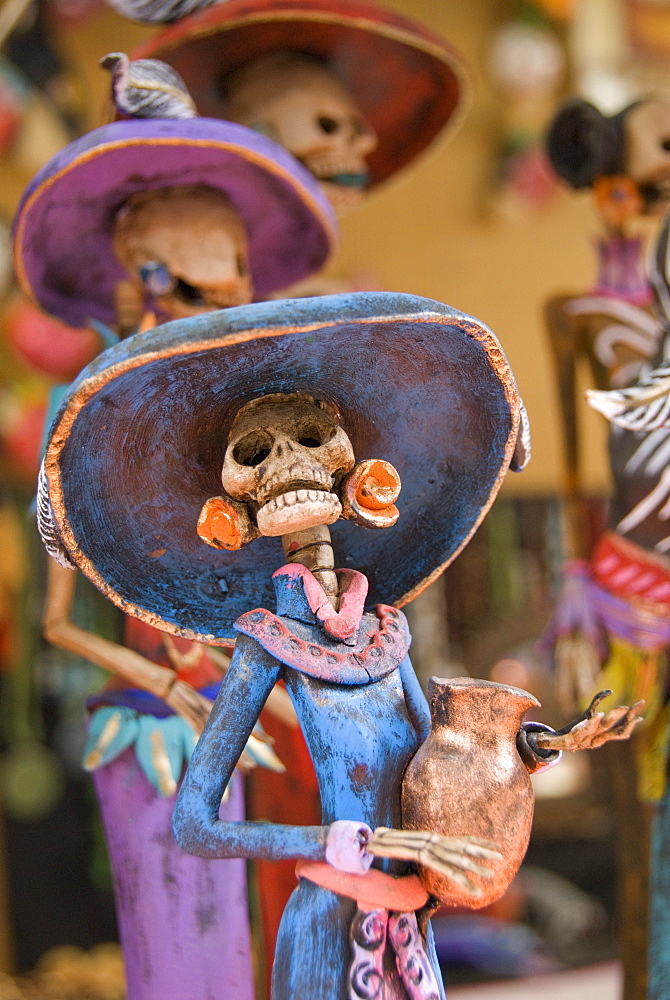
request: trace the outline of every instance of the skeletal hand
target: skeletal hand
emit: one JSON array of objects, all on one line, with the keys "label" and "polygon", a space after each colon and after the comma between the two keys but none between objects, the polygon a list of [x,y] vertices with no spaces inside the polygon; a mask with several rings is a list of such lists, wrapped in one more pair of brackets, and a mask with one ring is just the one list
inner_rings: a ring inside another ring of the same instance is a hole
[{"label": "skeletal hand", "polygon": [[489,867],[485,867],[476,860],[493,863],[503,860],[503,855],[497,850],[498,844],[472,836],[450,837],[426,831],[399,830],[382,827],[377,827],[367,845],[367,850],[374,856],[413,861],[435,870],[449,878],[470,895],[475,898],[481,895],[481,890],[468,876],[468,872],[487,879],[493,877],[494,871]]},{"label": "skeletal hand", "polygon": [[624,740],[630,737],[634,729],[642,720],[637,711],[645,702],[639,701],[631,706],[620,706],[606,713],[595,711],[602,700],[611,695],[612,691],[606,690],[595,695],[586,711],[576,720],[563,730],[553,733],[543,733],[533,734],[533,740],[540,749],[574,751],[596,748],[612,740]]},{"label": "skeletal hand", "polygon": [[164,697],[165,702],[176,714],[180,716],[195,730],[199,736],[211,711],[213,702],[203,696],[199,692],[181,680],[175,680],[168,692]]}]

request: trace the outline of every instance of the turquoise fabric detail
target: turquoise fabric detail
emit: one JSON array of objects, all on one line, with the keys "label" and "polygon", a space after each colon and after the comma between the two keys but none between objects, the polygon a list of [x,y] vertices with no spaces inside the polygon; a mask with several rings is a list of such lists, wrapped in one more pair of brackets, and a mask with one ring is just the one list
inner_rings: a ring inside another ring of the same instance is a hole
[{"label": "turquoise fabric detail", "polygon": [[[164,798],[175,794],[184,769],[190,760],[198,740],[197,734],[180,716],[172,715],[165,718],[159,718],[122,706],[104,706],[92,712],[89,719],[88,736],[84,752],[83,767],[90,772],[108,764],[132,746],[141,769],[154,788]],[[268,760],[267,753],[274,755],[269,746],[265,754],[255,752],[251,741],[245,750],[258,766],[276,770]],[[253,734],[263,735],[262,726],[258,722]]]},{"label": "turquoise fabric detail", "polygon": [[112,761],[134,743],[139,733],[139,725],[137,715],[124,708],[109,707],[101,709],[90,717],[87,741],[85,746],[83,763],[85,769],[91,771]]},{"label": "turquoise fabric detail", "polygon": [[191,727],[179,716],[173,716],[163,719],[158,719],[150,715],[141,715],[139,719],[139,732],[135,745],[136,756],[142,770],[152,784],[161,795],[168,797],[176,793],[179,780],[186,762],[185,745],[183,729]]},{"label": "turquoise fabric detail", "polygon": [[84,752],[84,768],[91,771],[108,764],[130,747],[134,747],[137,760],[144,774],[160,795],[167,797],[174,795],[183,770],[193,751],[197,738],[191,727],[179,715],[160,718],[141,714],[132,709],[121,706],[117,707],[103,707],[93,712],[90,717],[87,741]]},{"label": "turquoise fabric detail", "polygon": [[189,762],[198,741],[198,737],[191,727],[187,726],[184,730],[183,734],[184,744],[184,751],[187,763]]}]

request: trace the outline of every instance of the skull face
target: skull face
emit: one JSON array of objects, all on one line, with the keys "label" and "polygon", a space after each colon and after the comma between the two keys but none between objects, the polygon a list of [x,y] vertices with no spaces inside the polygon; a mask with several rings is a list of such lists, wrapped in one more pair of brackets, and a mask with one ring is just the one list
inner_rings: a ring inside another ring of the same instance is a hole
[{"label": "skull face", "polygon": [[670,100],[659,98],[643,102],[628,113],[625,119],[625,161],[626,173],[637,183],[648,209],[664,210],[670,200]]},{"label": "skull face", "polygon": [[317,59],[294,52],[280,52],[258,58],[225,80],[225,115],[229,119],[264,133],[287,149],[317,178],[336,211],[346,211],[360,201],[368,180],[366,158],[378,145],[377,137],[355,106],[348,92],[333,72]]},{"label": "skull face", "polygon": [[176,187],[144,193],[130,200],[117,218],[113,235],[115,251],[119,260],[154,307],[169,320],[251,302],[252,288],[249,274],[246,232],[237,214],[223,194],[213,189],[193,187]]},{"label": "skull face", "polygon": [[257,525],[261,535],[276,536],[318,525],[335,523],[342,511],[342,506],[332,487],[354,466],[354,455],[350,440],[331,412],[301,394],[272,394],[253,401],[239,411],[230,434],[222,471],[223,487],[232,498],[257,505]]}]

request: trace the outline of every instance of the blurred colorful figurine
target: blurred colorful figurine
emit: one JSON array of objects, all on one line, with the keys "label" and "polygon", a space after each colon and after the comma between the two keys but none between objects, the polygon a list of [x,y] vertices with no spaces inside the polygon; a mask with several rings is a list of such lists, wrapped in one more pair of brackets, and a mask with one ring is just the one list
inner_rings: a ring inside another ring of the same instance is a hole
[{"label": "blurred colorful figurine", "polygon": [[[188,101],[182,90],[175,105],[173,70],[153,64],[141,66],[140,82],[153,96],[153,111],[178,110],[177,118],[146,118],[116,122],[84,136],[59,153],[34,180],[21,203],[15,225],[15,263],[22,288],[43,308],[75,327],[92,321],[112,340],[114,325],[120,333],[249,301],[253,293],[266,294],[323,266],[337,237],[331,210],[311,176],[274,142],[241,126],[181,114]],[[93,699],[85,766],[93,771],[111,852],[130,1000],[157,1000],[168,995],[201,996],[222,992],[243,1000],[253,997],[245,866],[237,861],[216,870],[183,854],[174,843],[169,826],[177,786],[228,663],[226,655],[176,636],[163,635],[149,623],[126,619],[125,647],[80,628],[70,619],[75,576],[53,546],[48,585],[44,632],[52,642],[112,672],[114,683]],[[246,746],[242,762],[283,769],[259,729]],[[238,777],[232,780],[221,813],[231,821],[243,818],[243,789]],[[272,694],[273,709],[289,721],[294,714],[283,691]],[[116,52],[105,61],[124,67],[137,84],[138,70]],[[104,452],[104,431],[93,447]],[[135,426],[139,438],[151,430]],[[159,84],[166,99],[156,102]],[[156,545],[151,559],[164,555]]]},{"label": "blurred colorful figurine", "polygon": [[[478,907],[503,892],[520,863],[529,833],[532,799],[527,773],[552,763],[560,753],[627,737],[638,720],[634,709],[594,712],[556,734],[540,723],[520,724],[524,710],[537,702],[523,691],[469,679],[433,686],[433,722],[407,655],[410,639],[403,613],[385,603],[410,601],[463,547],[491,504],[508,466],[522,466],[527,446],[521,403],[508,365],[494,336],[480,322],[433,301],[402,295],[363,293],[273,304],[258,304],[177,322],[119,344],[81,374],[57,416],[44,463],[51,537],[108,597],[141,620],[158,622],[171,633],[217,644],[238,640],[222,689],[185,776],[174,816],[175,836],[187,850],[205,859],[295,858],[299,881],[282,918],[273,974],[274,1000],[316,996],[338,1000],[385,995],[404,1000],[443,998],[428,918],[436,899]],[[312,826],[227,821],[219,816],[219,800],[267,698],[279,678],[286,683],[314,760],[322,799],[322,824]],[[146,439],[133,429],[152,425],[149,459]],[[105,449],[88,447],[105,430]],[[344,569],[334,570],[334,548]]]},{"label": "blurred colorful figurine", "polygon": [[[662,322],[663,336],[656,355],[656,367],[636,383],[623,389],[588,392],[589,402],[615,424],[611,435],[618,448],[634,460],[639,453],[647,453],[649,463],[653,462],[653,474],[639,477],[636,492],[629,489],[625,495],[629,512],[625,528],[626,544],[632,547],[629,564],[619,570],[618,598],[620,602],[631,598],[624,588],[642,590],[639,571],[633,575],[634,557],[639,546],[646,552],[647,577],[651,576],[656,598],[651,607],[634,593],[634,598],[641,613],[647,612],[648,628],[667,652],[670,641],[667,616],[670,585],[669,487],[668,457],[670,441],[668,355],[670,340],[670,218],[666,216],[651,263],[650,273]],[[658,801],[653,815],[650,869],[650,911],[647,1000],[662,1000],[670,990],[670,926],[668,920],[670,896],[670,806],[667,783],[659,789]],[[664,727],[658,734],[659,757],[666,768],[670,735],[667,703],[665,699],[659,715]],[[623,580],[625,569],[630,580]]]},{"label": "blurred colorful figurine", "polygon": [[662,210],[670,199],[670,98],[651,95],[607,117],[590,103],[574,99],[559,110],[548,134],[548,153],[557,172],[575,189],[590,189],[606,235],[596,243],[599,266],[595,284],[583,293],[557,296],[546,305],[546,318],[554,359],[564,426],[570,560],[563,568],[563,586],[548,636],[557,666],[557,677],[564,704],[587,702],[598,688],[609,687],[621,701],[646,700],[645,722],[633,745],[637,774],[632,769],[632,758],[622,757],[617,768],[620,875],[620,945],[624,961],[626,1000],[640,1000],[646,992],[645,933],[647,914],[645,813],[630,806],[636,783],[641,800],[657,801],[664,796],[667,762],[667,652],[669,644],[670,568],[664,553],[670,550],[664,507],[670,495],[665,476],[667,431],[641,436],[615,429],[610,438],[610,464],[615,487],[609,514],[611,528],[589,551],[580,480],[579,405],[576,374],[579,356],[588,359],[596,387],[601,390],[622,388],[636,381],[645,364],[660,354],[664,330],[644,268],[644,242],[637,228],[640,217]]}]

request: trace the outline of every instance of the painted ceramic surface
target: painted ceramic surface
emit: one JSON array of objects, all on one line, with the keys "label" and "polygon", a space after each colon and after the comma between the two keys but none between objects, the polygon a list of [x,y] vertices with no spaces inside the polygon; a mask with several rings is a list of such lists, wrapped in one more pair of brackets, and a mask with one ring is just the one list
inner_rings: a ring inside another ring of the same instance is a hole
[{"label": "painted ceramic surface", "polygon": [[[538,704],[536,699],[523,690],[472,679],[457,679],[452,682],[432,678],[428,687],[432,724],[431,733],[409,765],[403,781],[402,810],[403,828],[435,831],[447,836],[473,835],[497,844],[503,860],[491,866],[492,877],[470,876],[480,893],[476,907],[484,907],[502,896],[516,874],[527,849],[533,817],[534,797],[527,769],[517,751],[516,740],[525,711]],[[473,906],[472,895],[458,890],[450,880],[423,865],[420,870],[423,885],[434,895],[457,905]]]}]

